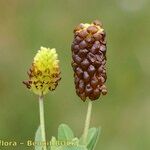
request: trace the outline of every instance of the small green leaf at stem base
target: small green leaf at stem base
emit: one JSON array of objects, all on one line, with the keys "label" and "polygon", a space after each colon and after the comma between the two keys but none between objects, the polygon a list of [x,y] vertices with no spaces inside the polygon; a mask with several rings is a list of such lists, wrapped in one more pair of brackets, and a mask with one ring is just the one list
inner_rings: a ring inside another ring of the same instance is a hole
[{"label": "small green leaf at stem base", "polygon": [[[80,139],[80,141],[78,138],[74,137],[73,131],[71,130],[69,126],[65,124],[61,124],[58,129],[58,142],[57,139],[54,137],[52,137],[51,143],[50,148],[49,146],[48,150],[94,150],[97,142],[98,141],[101,130],[101,128],[96,128],[94,127],[89,129],[88,132],[87,140],[85,146],[83,143],[83,134]],[[76,145],[62,145],[52,144],[55,143],[59,142],[62,141],[68,141],[72,143],[76,143]]]},{"label": "small green leaf at stem base", "polygon": [[58,140],[65,141],[69,140],[70,142],[74,137],[74,136],[73,132],[69,126],[65,124],[61,124],[58,128]]},{"label": "small green leaf at stem base", "polygon": [[[95,127],[89,129],[86,143],[86,146],[88,150],[94,150],[97,142],[99,138],[99,136],[101,132],[101,128],[93,128]],[[83,142],[83,136],[81,136],[80,141],[79,143],[82,144]]]},{"label": "small green leaf at stem base", "polygon": [[[44,143],[42,143],[43,140],[42,140],[42,135],[41,135],[41,127],[39,126],[36,132],[36,134],[35,134],[35,150],[43,150],[43,145]],[[36,144],[36,143],[39,143],[39,144]],[[41,144],[40,143],[41,143]]]}]

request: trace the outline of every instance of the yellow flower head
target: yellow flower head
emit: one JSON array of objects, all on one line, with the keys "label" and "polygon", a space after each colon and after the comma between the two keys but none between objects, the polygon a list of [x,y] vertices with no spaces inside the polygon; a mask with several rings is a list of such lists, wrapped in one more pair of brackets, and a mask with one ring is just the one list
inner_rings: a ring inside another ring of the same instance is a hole
[{"label": "yellow flower head", "polygon": [[58,56],[55,49],[51,49],[43,47],[41,47],[41,48],[38,52],[34,58],[34,60],[30,69],[28,73],[29,77],[29,80],[23,82],[27,87],[28,88],[36,94],[41,95],[39,96],[44,95],[50,90],[50,91],[55,90],[56,86],[58,85],[58,81],[62,78],[60,76],[60,72]]}]

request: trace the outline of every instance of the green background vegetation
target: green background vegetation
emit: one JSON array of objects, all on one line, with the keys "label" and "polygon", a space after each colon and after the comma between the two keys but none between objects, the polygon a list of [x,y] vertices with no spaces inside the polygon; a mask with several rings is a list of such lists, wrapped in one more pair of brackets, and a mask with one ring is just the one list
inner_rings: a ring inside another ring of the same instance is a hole
[{"label": "green background vegetation", "polygon": [[[23,141],[33,138],[36,130],[39,124],[39,117],[37,96],[27,90],[21,81],[27,79],[27,72],[32,62],[33,58],[40,46],[44,46],[57,49],[59,56],[62,74],[62,79],[56,91],[49,93],[45,98],[45,115],[47,135],[48,139],[57,134],[57,128],[60,123],[67,123],[73,129],[77,136],[81,135],[85,118],[87,103],[82,102],[75,93],[73,79],[73,72],[70,64],[71,60],[71,52],[70,48],[73,37],[73,30],[75,26],[81,22],[91,22],[96,19],[100,19],[103,23],[107,34],[108,47],[107,56],[108,60],[107,65],[108,81],[107,79],[108,95],[102,97],[97,101],[94,102],[94,109],[93,109],[91,126],[102,126],[102,133],[96,149],[109,150],[148,150],[150,147],[150,116],[150,94],[149,90],[150,80],[149,81],[150,71],[149,66],[150,50],[149,52],[150,38],[150,2],[147,0],[112,0],[108,1],[104,0],[45,0],[1,0],[0,3],[0,139]],[[19,146],[15,148],[0,148],[1,149],[14,149],[19,150],[26,149],[32,149],[25,146]]]}]

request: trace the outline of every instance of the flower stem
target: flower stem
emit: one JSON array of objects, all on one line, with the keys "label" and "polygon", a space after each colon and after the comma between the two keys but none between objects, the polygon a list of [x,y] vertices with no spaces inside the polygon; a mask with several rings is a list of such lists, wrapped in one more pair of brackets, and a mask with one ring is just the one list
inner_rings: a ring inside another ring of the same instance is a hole
[{"label": "flower stem", "polygon": [[92,105],[92,101],[89,100],[88,105],[87,113],[85,123],[83,135],[83,144],[86,145],[88,133],[89,128],[91,119]]},{"label": "flower stem", "polygon": [[[42,141],[45,142],[46,142],[45,128],[45,124],[44,115],[44,107],[43,96],[39,96],[39,104],[40,118],[40,123],[41,131]],[[44,146],[43,145],[43,150],[46,150],[47,149],[45,144],[43,144]]]}]

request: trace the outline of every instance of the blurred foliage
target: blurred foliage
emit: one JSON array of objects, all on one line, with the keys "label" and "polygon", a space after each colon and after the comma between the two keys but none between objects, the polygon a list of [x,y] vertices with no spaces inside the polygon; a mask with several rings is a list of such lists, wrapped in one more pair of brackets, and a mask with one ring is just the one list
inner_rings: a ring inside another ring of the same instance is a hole
[{"label": "blurred foliage", "polygon": [[[149,49],[150,45],[149,39],[150,31],[150,1],[146,0],[114,0],[110,1],[100,0],[65,0],[61,1],[55,0],[47,0],[43,1],[37,0],[1,0],[0,3],[0,102],[0,139],[23,141],[30,139],[34,139],[34,134],[39,124],[37,97],[26,89],[22,82],[27,76],[26,72],[30,66],[33,58],[40,46],[44,46],[52,48],[55,47],[57,50],[61,64],[62,79],[56,91],[48,94],[45,98],[45,116],[48,139],[50,139],[52,135],[56,135],[58,126],[62,122],[69,124],[78,136],[81,135],[84,122],[87,104],[81,101],[75,93],[73,79],[73,72],[70,64],[71,60],[71,52],[70,48],[73,37],[72,32],[75,26],[81,22],[91,22],[95,19],[99,19],[103,22],[107,35],[108,44],[107,59],[108,57],[107,65],[108,81],[107,79],[108,95],[100,98],[100,100],[94,102],[94,107],[91,126],[97,126],[101,125],[102,129],[102,135],[96,149],[111,150],[147,150],[150,146],[150,121],[149,117],[150,111],[150,94],[149,90],[150,80],[149,81],[150,72],[149,67],[150,63],[149,59],[150,53]],[[24,145],[20,145],[14,148],[6,147],[0,149],[14,149],[18,150],[23,149],[34,149]]]}]

